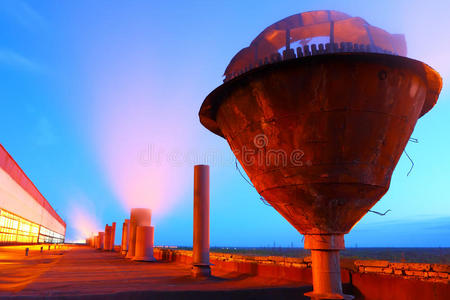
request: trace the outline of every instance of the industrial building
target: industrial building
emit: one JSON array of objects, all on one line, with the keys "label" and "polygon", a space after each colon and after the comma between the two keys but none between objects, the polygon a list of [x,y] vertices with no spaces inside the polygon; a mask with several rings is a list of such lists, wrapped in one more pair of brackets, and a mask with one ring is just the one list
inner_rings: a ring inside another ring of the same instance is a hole
[{"label": "industrial building", "polygon": [[47,243],[63,243],[65,238],[66,224],[15,161],[0,143],[0,245],[26,244]]}]

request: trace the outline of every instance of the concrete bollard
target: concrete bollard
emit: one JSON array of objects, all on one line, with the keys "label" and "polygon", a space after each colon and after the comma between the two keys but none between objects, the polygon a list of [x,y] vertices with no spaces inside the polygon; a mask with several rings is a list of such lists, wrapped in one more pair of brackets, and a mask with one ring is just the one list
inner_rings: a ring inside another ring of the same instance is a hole
[{"label": "concrete bollard", "polygon": [[192,276],[195,278],[203,278],[211,276],[209,253],[209,165],[196,165],[194,168],[194,212],[193,245],[193,259]]},{"label": "concrete bollard", "polygon": [[124,223],[123,222],[122,237],[121,254],[124,255],[126,255],[128,250],[128,240],[130,228],[129,219],[126,219]]},{"label": "concrete bollard", "polygon": [[131,259],[134,257],[135,251],[135,246],[136,236],[135,238],[136,232],[136,222],[130,218],[130,230],[128,242],[128,248],[127,255],[124,257],[127,258]]},{"label": "concrete bollard", "polygon": [[151,210],[146,208],[134,208],[131,210],[130,221],[130,237],[128,247],[128,251],[126,257],[131,259],[135,256],[136,236],[136,230],[137,226],[150,226],[151,224]]},{"label": "concrete bollard", "polygon": [[307,296],[312,298],[310,299],[353,299],[352,296],[343,294],[342,288],[340,262],[339,255],[339,251],[345,249],[344,235],[305,235],[304,249],[311,249],[313,286],[313,291],[304,294]]},{"label": "concrete bollard", "polygon": [[109,247],[110,251],[114,251],[115,237],[116,226],[116,222],[112,222],[111,231],[110,241],[110,245]]},{"label": "concrete bollard", "polygon": [[26,248],[25,251],[25,256],[28,256],[29,250],[29,248]]},{"label": "concrete bollard", "polygon": [[43,251],[43,247],[41,246],[40,251],[42,254]]},{"label": "concrete bollard", "polygon": [[132,260],[141,261],[155,261],[153,254],[154,232],[154,226],[137,226],[136,231],[136,240],[135,255]]},{"label": "concrete bollard", "polygon": [[99,239],[100,249],[103,250],[105,246],[105,234],[104,232],[100,232],[99,235]]},{"label": "concrete bollard", "polygon": [[104,247],[103,248],[104,251],[110,251],[111,235],[112,229],[111,231],[111,226],[107,225],[105,227]]},{"label": "concrete bollard", "polygon": [[98,232],[98,244],[96,249],[102,250],[104,247],[104,237],[105,233],[103,232]]}]

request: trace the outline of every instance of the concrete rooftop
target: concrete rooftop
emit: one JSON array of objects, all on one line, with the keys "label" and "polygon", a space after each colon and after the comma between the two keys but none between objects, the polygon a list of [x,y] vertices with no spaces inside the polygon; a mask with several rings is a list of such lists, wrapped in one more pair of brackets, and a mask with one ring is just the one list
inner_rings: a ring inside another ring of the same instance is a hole
[{"label": "concrete rooftop", "polygon": [[146,299],[150,297],[158,299],[241,299],[303,299],[302,294],[311,289],[311,285],[304,283],[279,279],[271,279],[244,275],[237,273],[227,273],[215,270],[212,279],[198,281],[190,278],[190,265],[168,262],[157,262],[153,263],[137,262],[124,259],[117,252],[104,252],[81,246],[66,246],[48,251],[48,246],[44,246],[44,252],[40,252],[40,246],[30,246],[29,256],[25,256],[25,246],[16,247],[0,247],[0,299],[47,298],[136,299]]}]

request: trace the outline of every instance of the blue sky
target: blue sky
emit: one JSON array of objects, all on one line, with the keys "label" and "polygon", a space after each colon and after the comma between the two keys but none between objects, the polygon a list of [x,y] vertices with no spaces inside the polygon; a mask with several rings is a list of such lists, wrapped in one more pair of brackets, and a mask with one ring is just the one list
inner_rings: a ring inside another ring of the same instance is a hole
[{"label": "blue sky", "polygon": [[373,209],[378,211],[393,210],[385,217],[367,214],[346,238],[347,246],[450,246],[449,133],[450,100],[446,81],[450,73],[449,40],[446,30],[450,27],[448,1],[354,1],[120,1],[47,1],[3,0],[0,4],[0,102],[2,110],[0,125],[0,141],[68,224],[67,238],[74,241],[112,221],[123,222],[131,206],[149,206],[154,209],[155,240],[156,244],[189,245],[192,240],[192,165],[198,163],[211,162],[211,244],[217,246],[264,246],[276,244],[281,246],[302,245],[302,237],[273,209],[264,205],[256,193],[236,172],[231,153],[225,141],[203,128],[198,121],[198,110],[206,95],[222,82],[223,71],[236,52],[245,47],[266,27],[287,16],[309,10],[334,9],[366,19],[371,24],[395,33],[405,33],[408,46],[408,56],[425,61],[439,71],[444,79],[444,88],[436,107],[418,122],[413,137],[420,139],[418,144],[411,143],[406,147],[416,166],[408,177],[409,160],[403,155],[394,173],[390,190]]}]

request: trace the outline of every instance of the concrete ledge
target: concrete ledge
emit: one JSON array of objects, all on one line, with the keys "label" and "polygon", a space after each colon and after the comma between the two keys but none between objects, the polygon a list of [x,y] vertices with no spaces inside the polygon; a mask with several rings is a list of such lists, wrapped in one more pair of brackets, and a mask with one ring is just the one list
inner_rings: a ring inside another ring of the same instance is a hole
[{"label": "concrete ledge", "polygon": [[427,280],[437,282],[448,283],[450,269],[449,265],[418,263],[399,263],[384,261],[356,260],[355,265],[359,273],[376,273],[391,274],[402,277],[407,278],[413,277],[422,280]]},{"label": "concrete ledge", "polygon": [[398,300],[417,299],[438,300],[447,299],[450,294],[450,284],[441,282],[425,281],[414,278],[407,278],[396,276],[382,274],[364,273],[366,274],[356,273],[352,273],[352,278],[353,294],[357,299],[372,300],[387,299]]},{"label": "concrete ledge", "polygon": [[356,260],[355,263],[356,266],[376,267],[388,267],[389,265],[389,261],[381,260]]},{"label": "concrete ledge", "polygon": [[[359,299],[394,299],[398,300],[407,299],[445,299],[450,293],[449,274],[450,266],[437,264],[409,263],[397,263],[381,260],[355,260],[352,267],[347,264],[347,268],[341,268],[341,277],[343,284],[350,287],[346,292],[354,295]],[[225,253],[211,253],[212,271],[217,270],[241,273],[247,275],[301,281],[307,283],[312,283],[311,264],[311,257],[301,258],[248,256]],[[192,264],[192,252],[184,250],[173,250],[156,248],[154,252],[157,259]]]}]

